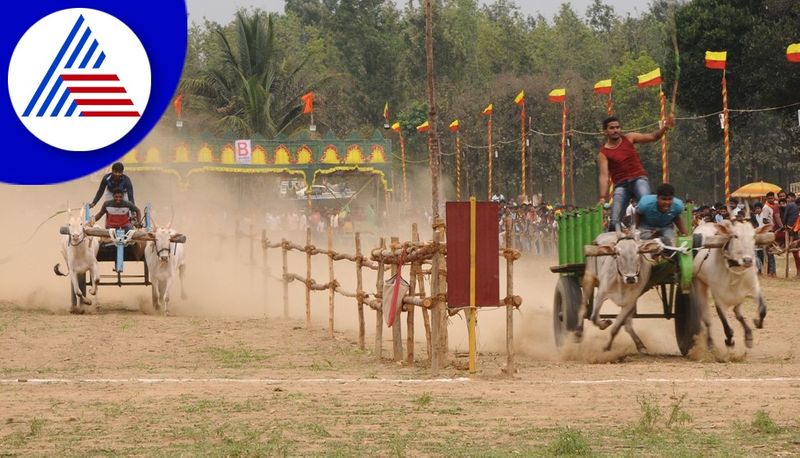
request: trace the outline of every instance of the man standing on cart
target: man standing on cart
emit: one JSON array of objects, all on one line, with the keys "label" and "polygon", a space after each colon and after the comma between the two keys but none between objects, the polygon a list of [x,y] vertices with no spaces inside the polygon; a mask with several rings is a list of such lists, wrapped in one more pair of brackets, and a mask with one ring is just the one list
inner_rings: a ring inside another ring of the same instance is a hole
[{"label": "man standing on cart", "polygon": [[122,191],[124,200],[129,202],[135,205],[133,185],[129,177],[124,174],[124,166],[121,162],[117,162],[112,165],[112,172],[103,176],[101,183],[95,196],[91,203],[92,209],[101,199],[108,202],[112,197],[112,190],[118,190]]},{"label": "man standing on cart", "polygon": [[613,183],[613,202],[610,221],[609,230],[614,231],[620,223],[624,212],[633,196],[641,201],[644,196],[651,194],[651,189],[646,173],[634,144],[639,143],[648,143],[658,141],[674,123],[674,117],[666,118],[661,128],[654,132],[645,134],[634,132],[622,134],[620,122],[617,117],[612,116],[603,120],[603,131],[606,141],[598,154],[597,159],[599,174],[599,189],[600,203],[605,203],[608,197],[609,177]]}]

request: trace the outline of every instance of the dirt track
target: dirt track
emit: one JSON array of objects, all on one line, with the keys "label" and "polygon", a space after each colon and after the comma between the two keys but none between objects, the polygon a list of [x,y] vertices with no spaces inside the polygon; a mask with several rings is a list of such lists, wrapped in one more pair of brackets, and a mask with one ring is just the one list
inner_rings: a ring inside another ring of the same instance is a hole
[{"label": "dirt track", "polygon": [[[334,340],[319,325],[309,331],[294,320],[192,316],[188,303],[176,308],[177,317],[142,315],[135,306],[112,303],[87,316],[71,316],[64,311],[32,310],[7,302],[0,304],[0,449],[3,453],[236,454],[481,454],[493,447],[499,454],[541,452],[568,426],[582,430],[585,437],[603,439],[592,450],[609,453],[630,453],[638,448],[634,433],[616,433],[639,422],[648,407],[657,406],[664,417],[677,408],[691,417],[689,439],[676,439],[673,429],[656,430],[664,446],[646,446],[644,452],[658,454],[674,451],[732,453],[800,453],[800,370],[794,298],[800,289],[794,281],[770,280],[764,284],[770,307],[765,330],[756,331],[756,347],[746,353],[738,346],[724,363],[709,355],[698,362],[679,357],[670,322],[637,322],[638,331],[655,356],[633,356],[633,343],[622,332],[614,349],[615,363],[594,363],[606,334],[592,331],[582,345],[559,355],[552,344],[548,304],[553,291],[542,290],[543,299],[528,303],[517,316],[518,372],[511,380],[501,374],[505,356],[495,350],[502,347],[493,312],[482,314],[483,341],[478,377],[466,380],[465,361],[456,357],[439,380],[430,380],[422,341],[417,344],[417,367],[404,367],[357,348],[353,331],[338,332]],[[764,437],[743,430],[761,409],[783,429],[777,435]],[[462,348],[460,319],[452,323],[453,346]],[[520,276],[540,272],[541,263],[520,268]],[[385,342],[384,357],[389,355],[390,342]]]}]

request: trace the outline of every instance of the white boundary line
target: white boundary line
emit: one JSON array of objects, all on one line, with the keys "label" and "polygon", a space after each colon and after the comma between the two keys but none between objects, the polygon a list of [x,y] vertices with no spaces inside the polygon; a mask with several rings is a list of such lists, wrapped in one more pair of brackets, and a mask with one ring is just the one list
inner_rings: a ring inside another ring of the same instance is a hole
[{"label": "white boundary line", "polygon": [[[23,378],[13,379],[0,379],[0,385],[38,385],[61,384],[116,384],[120,385],[153,384],[192,384],[196,383],[273,385],[286,384],[436,384],[464,383],[479,381],[464,377],[454,378],[420,379],[353,378],[349,379],[338,378],[280,379],[258,378],[248,378],[244,379],[230,378],[81,378],[75,379],[53,378],[27,379]],[[656,378],[632,379],[623,378],[615,379],[587,380],[525,380],[519,379],[509,380],[513,383],[539,385],[595,385],[618,384],[722,384],[745,383],[793,383],[800,382],[800,377],[770,377],[766,378],[686,378],[682,379]]]}]

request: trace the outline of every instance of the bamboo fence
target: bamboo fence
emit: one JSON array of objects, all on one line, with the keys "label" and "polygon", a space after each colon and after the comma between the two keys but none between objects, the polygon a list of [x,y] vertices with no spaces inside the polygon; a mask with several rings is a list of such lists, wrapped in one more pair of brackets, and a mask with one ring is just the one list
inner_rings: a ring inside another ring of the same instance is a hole
[{"label": "bamboo fence", "polygon": [[[426,351],[432,374],[437,375],[439,370],[447,365],[448,351],[447,330],[448,318],[462,310],[447,307],[446,274],[446,261],[447,247],[444,241],[444,224],[440,219],[434,225],[434,235],[431,241],[421,242],[417,225],[412,225],[411,240],[402,242],[396,237],[379,239],[378,246],[367,253],[362,249],[361,233],[352,234],[356,253],[350,254],[335,250],[333,232],[328,228],[325,249],[313,244],[311,228],[306,230],[304,245],[284,238],[279,241],[270,240],[266,230],[261,231],[265,308],[267,299],[266,281],[273,280],[282,283],[283,316],[288,319],[290,312],[289,283],[300,282],[304,288],[305,324],[308,329],[312,324],[312,292],[328,292],[328,335],[333,338],[337,295],[355,300],[358,312],[358,345],[361,350],[366,349],[366,327],[365,306],[375,311],[375,328],[374,353],[380,360],[383,356],[383,334],[384,330],[383,289],[387,279],[386,274],[393,275],[405,266],[409,266],[410,271],[405,271],[409,285],[408,293],[402,298],[400,310],[392,326],[392,360],[412,366],[415,362],[415,315],[418,308],[422,316],[425,331]],[[507,356],[506,373],[514,374],[513,335],[513,310],[521,305],[521,298],[513,294],[513,263],[520,258],[520,253],[512,247],[514,234],[511,229],[511,219],[506,219],[505,245],[498,255],[506,260],[506,298],[496,306],[506,308],[507,337],[506,342]],[[351,262],[355,272],[355,290],[348,290],[335,278],[335,262]],[[289,272],[289,255],[292,251],[305,254],[305,274]],[[314,256],[327,257],[327,279],[313,278],[312,268]],[[270,250],[281,250],[281,274],[275,276],[270,269]],[[364,284],[364,268],[377,272],[374,292],[366,292]],[[237,248],[240,238],[254,240],[252,225],[249,233],[236,227]],[[405,350],[403,344],[402,313],[406,313]],[[251,263],[255,263],[251,242]],[[425,288],[428,277],[429,289]]]}]

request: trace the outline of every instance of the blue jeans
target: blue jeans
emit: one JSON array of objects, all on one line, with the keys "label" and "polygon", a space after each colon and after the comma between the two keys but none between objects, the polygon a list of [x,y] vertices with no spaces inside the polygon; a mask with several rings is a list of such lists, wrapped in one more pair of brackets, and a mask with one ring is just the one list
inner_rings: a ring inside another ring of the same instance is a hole
[{"label": "blue jeans", "polygon": [[615,185],[613,196],[613,204],[611,210],[611,220],[609,226],[608,231],[615,231],[617,226],[620,222],[629,204],[632,197],[636,197],[638,202],[643,196],[651,194],[651,190],[648,178],[643,176],[621,182]]},{"label": "blue jeans", "polygon": [[676,232],[673,224],[671,224],[667,227],[662,227],[658,228],[642,225],[639,229],[646,231],[657,231],[660,233],[659,237],[665,245],[672,246],[676,246]]}]

